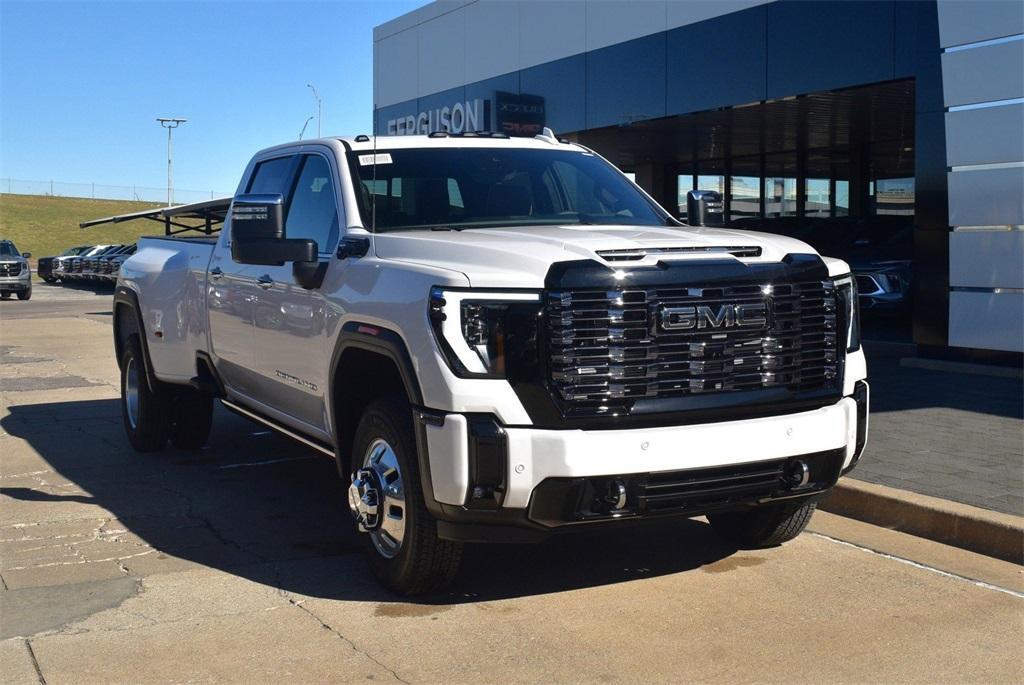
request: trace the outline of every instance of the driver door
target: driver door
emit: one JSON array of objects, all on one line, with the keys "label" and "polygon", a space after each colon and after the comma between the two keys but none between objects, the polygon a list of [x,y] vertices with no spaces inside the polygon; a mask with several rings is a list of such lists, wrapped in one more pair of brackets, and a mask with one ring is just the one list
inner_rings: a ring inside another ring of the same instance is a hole
[{"label": "driver door", "polygon": [[[306,289],[296,283],[291,262],[280,266],[257,266],[254,310],[256,366],[261,388],[259,399],[278,413],[278,418],[304,431],[328,435],[325,411],[329,351],[325,333],[325,299],[319,289]],[[329,262],[334,255],[339,237],[338,183],[329,156],[314,152],[300,155],[294,171],[294,180],[286,196],[285,235],[288,239],[305,238],[316,240],[320,262]]]}]

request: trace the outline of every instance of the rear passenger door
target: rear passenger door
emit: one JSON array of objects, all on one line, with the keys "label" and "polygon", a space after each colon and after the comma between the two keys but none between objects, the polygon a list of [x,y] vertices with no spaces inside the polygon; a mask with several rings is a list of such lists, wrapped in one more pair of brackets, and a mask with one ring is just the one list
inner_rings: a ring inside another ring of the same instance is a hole
[{"label": "rear passenger door", "polygon": [[[325,397],[328,367],[325,333],[325,299],[318,289],[305,289],[295,282],[291,262],[280,266],[257,266],[255,328],[256,364],[261,386],[260,399],[278,413],[277,418],[305,432],[321,433],[326,438]],[[320,262],[331,260],[337,248],[341,218],[338,205],[338,175],[333,167],[332,156],[315,152],[302,152],[293,168],[293,179],[286,197],[285,236],[290,239],[305,238],[317,241]]]}]

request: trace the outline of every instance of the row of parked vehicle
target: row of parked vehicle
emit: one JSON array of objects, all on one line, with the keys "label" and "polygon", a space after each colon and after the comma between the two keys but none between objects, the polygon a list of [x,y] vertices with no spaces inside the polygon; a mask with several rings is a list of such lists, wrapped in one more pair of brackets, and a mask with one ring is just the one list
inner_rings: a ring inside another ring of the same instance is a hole
[{"label": "row of parked vehicle", "polygon": [[122,244],[84,245],[69,248],[57,256],[39,258],[37,268],[37,275],[47,283],[79,281],[95,281],[113,284],[116,280],[122,263],[136,251],[136,243],[127,245]]}]

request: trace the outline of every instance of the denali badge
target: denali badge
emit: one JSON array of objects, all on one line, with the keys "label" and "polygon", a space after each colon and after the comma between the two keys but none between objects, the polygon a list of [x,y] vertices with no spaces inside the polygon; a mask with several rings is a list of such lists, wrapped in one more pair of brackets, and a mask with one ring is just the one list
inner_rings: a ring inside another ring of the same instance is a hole
[{"label": "denali badge", "polygon": [[704,305],[696,306],[664,307],[658,312],[662,329],[671,331],[714,328],[753,327],[766,327],[768,323],[768,309],[767,302],[733,305],[725,304],[716,308]]}]

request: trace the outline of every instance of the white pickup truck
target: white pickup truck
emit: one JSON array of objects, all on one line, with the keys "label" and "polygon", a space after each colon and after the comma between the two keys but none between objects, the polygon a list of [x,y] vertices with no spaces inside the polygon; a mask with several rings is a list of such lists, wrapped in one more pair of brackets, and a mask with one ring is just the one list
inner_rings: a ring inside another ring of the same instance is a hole
[{"label": "white pickup truck", "polygon": [[859,340],[856,290],[848,266],[792,238],[679,223],[603,157],[580,145],[561,142],[547,132],[530,140],[489,134],[331,138],[271,147],[254,155],[233,197],[200,208],[223,219],[223,231],[196,239],[150,238],[123,264],[115,295],[115,344],[121,370],[124,426],[137,450],[199,447],[209,435],[213,399],[333,457],[348,487],[348,500],[377,578],[396,593],[429,592],[453,578],[464,542],[529,542],[569,531],[706,515],[714,530],[739,547],[778,545],[802,532],[822,494],[855,465],[866,443],[868,402],[865,359]]}]

